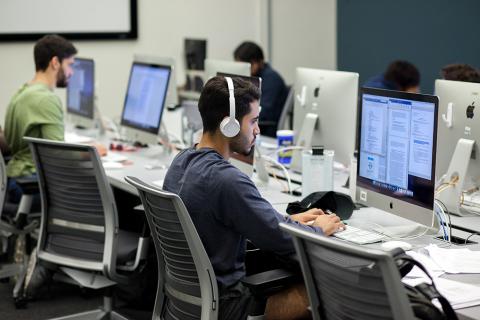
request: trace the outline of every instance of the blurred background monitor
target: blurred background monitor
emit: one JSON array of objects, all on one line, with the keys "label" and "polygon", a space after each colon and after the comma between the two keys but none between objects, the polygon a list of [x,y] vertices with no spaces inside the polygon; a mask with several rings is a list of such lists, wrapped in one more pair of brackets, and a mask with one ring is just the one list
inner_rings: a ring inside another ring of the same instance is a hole
[{"label": "blurred background monitor", "polygon": [[205,60],[207,56],[207,40],[203,39],[190,39],[186,38],[184,41],[184,45],[186,64],[186,70],[204,70],[204,66]]},{"label": "blurred background monitor", "polygon": [[203,39],[188,39],[188,38],[184,40],[185,63],[186,75],[186,79],[185,90],[188,91],[200,92],[205,82],[205,77],[204,73],[205,65],[205,60],[207,56],[207,40]]},{"label": "blurred background monitor", "polygon": [[225,60],[205,59],[205,77],[206,81],[212,77],[213,77],[218,73],[225,73],[232,74],[240,76],[246,76],[250,77],[251,73],[251,67],[250,63],[230,61]]},{"label": "blurred background monitor", "polygon": [[171,66],[153,63],[133,62],[131,68],[130,75],[124,102],[124,106],[121,119],[121,124],[126,136],[128,140],[145,144],[157,144],[157,137],[160,127],[167,94],[171,71]]},{"label": "blurred background monitor", "polygon": [[368,88],[362,88],[361,103],[359,110],[360,119],[359,128],[359,149],[356,198],[360,203],[386,211],[428,227],[432,225],[433,218],[435,183],[435,168],[438,106],[438,98],[434,96]]},{"label": "blurred background monitor", "polygon": [[[446,173],[456,147],[457,143],[461,138],[473,140],[474,144],[473,151],[469,159],[468,175],[471,184],[479,185],[480,181],[480,156],[479,152],[480,132],[480,109],[476,108],[480,105],[480,83],[476,83],[442,80],[436,80],[435,85],[435,93],[439,98],[438,142],[436,168],[436,174],[437,180]],[[451,122],[451,126],[447,126],[446,120],[447,120],[449,107],[451,110],[450,116]]]},{"label": "blurred background monitor", "polygon": [[134,61],[142,63],[150,63],[154,64],[170,66],[171,70],[169,83],[168,86],[167,95],[165,105],[168,108],[172,108],[176,107],[179,103],[179,99],[177,90],[177,86],[175,68],[175,60],[170,57],[160,57],[152,55],[140,54],[134,54]]},{"label": "blurred background monitor", "polygon": [[[358,85],[359,75],[356,73],[306,68],[297,68],[294,86],[295,97],[294,102],[294,118],[295,144],[308,148],[321,145],[326,149],[335,151],[334,159],[345,166],[349,166],[351,157],[354,155],[356,140]],[[301,166],[301,152],[295,151],[292,161],[292,169],[298,171]]]},{"label": "blurred background monitor", "polygon": [[73,65],[73,75],[68,81],[66,101],[67,118],[70,123],[78,127],[85,128],[94,128],[95,103],[94,88],[95,87],[94,76],[94,62],[92,59],[80,58],[75,58],[75,61]]}]

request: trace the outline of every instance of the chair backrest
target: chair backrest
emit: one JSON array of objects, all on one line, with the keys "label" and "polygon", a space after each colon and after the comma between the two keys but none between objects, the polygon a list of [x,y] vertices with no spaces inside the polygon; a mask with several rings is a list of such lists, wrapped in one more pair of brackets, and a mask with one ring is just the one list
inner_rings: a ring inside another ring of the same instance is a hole
[{"label": "chair backrest", "polygon": [[293,226],[281,223],[281,228],[292,235],[297,254],[300,261],[314,319],[328,320],[333,319],[396,319],[415,319],[408,300],[406,292],[402,284],[399,271],[390,253],[347,243],[299,229]]},{"label": "chair backrest", "polygon": [[[291,117],[292,118],[294,102],[294,90],[293,86],[289,86],[288,89],[288,94],[283,107],[278,123],[277,130],[287,129],[285,128],[291,129],[292,127],[291,123],[292,121]],[[289,124],[287,127],[285,124],[286,121],[289,116]]]},{"label": "chair backrest", "polygon": [[29,143],[36,166],[42,203],[42,215],[38,248],[38,258],[58,265],[84,269],[100,271],[113,280],[119,280],[116,271],[116,258],[118,235],[118,218],[112,190],[107,180],[99,155],[93,146],[66,143],[34,138],[25,138]]},{"label": "chair backrest", "polygon": [[7,178],[5,162],[3,156],[3,155],[0,150],[0,218],[1,218],[4,206],[5,198],[6,200],[7,184]]},{"label": "chair backrest", "polygon": [[189,214],[182,200],[175,194],[161,190],[145,183],[134,177],[125,177],[126,181],[137,188],[142,201],[156,250],[159,268],[159,281],[154,313],[154,318],[167,319],[217,319],[219,298],[216,277],[211,263]]}]

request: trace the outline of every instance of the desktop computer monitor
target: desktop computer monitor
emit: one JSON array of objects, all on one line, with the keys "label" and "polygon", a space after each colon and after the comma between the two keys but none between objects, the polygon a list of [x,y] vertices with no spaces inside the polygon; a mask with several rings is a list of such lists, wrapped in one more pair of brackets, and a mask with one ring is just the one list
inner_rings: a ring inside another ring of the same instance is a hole
[{"label": "desktop computer monitor", "polygon": [[205,78],[207,82],[211,78],[215,76],[219,72],[223,73],[234,74],[240,76],[251,76],[251,67],[250,63],[221,60],[207,59],[205,61]]},{"label": "desktop computer monitor", "polygon": [[169,82],[165,104],[166,108],[175,108],[179,103],[175,70],[175,59],[168,57],[159,57],[151,55],[141,54],[134,54],[134,61],[136,62],[154,64],[162,65],[171,67],[170,79]]},{"label": "desktop computer monitor", "polygon": [[207,40],[203,39],[190,39],[186,38],[184,41],[184,45],[186,64],[186,70],[204,70],[204,65],[207,54]]},{"label": "desktop computer monitor", "polygon": [[[334,159],[345,166],[349,165],[355,150],[357,114],[358,85],[359,73],[303,68],[297,68],[294,86],[295,97],[294,106],[294,119],[295,145],[309,148],[316,145],[323,145],[326,149],[335,150]],[[296,171],[301,171],[301,151],[294,151],[291,168]]]},{"label": "desktop computer monitor", "polygon": [[464,215],[468,211],[462,209],[459,203],[464,196],[464,191],[480,185],[480,159],[479,153],[480,129],[480,119],[476,113],[475,107],[480,104],[480,84],[476,83],[442,80],[435,80],[435,93],[439,98],[438,140],[436,167],[436,175],[437,181],[443,177],[439,183],[447,183],[456,180],[456,182],[443,191],[439,190],[438,197],[447,207],[450,212]]},{"label": "desktop computer monitor", "polygon": [[157,144],[157,137],[161,123],[162,115],[165,104],[170,77],[171,71],[171,66],[152,63],[133,62],[131,69],[121,120],[122,129],[125,129],[126,136],[128,140],[144,143]]},{"label": "desktop computer monitor", "polygon": [[435,166],[437,130],[438,98],[434,96],[368,88],[362,88],[360,100],[358,137],[359,141],[359,154],[358,158],[356,198],[359,202],[400,216],[426,226],[431,226],[433,217],[435,182]]},{"label": "desktop computer monitor", "polygon": [[73,75],[69,80],[67,88],[66,105],[68,121],[76,126],[86,128],[92,128],[94,125],[95,106],[94,87],[94,62],[92,59],[80,58],[76,58],[73,67]]},{"label": "desktop computer monitor", "polygon": [[206,82],[205,76],[203,71],[205,68],[205,61],[207,54],[207,40],[201,39],[185,39],[184,43],[186,80],[185,89],[188,92],[194,92],[199,93],[203,87],[205,80]]}]

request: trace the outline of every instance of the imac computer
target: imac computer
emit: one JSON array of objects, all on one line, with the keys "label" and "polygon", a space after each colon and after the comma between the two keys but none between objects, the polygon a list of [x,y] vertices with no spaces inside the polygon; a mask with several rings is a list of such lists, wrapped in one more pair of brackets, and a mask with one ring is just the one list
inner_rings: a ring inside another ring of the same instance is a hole
[{"label": "imac computer", "polygon": [[134,54],[134,62],[146,63],[170,66],[171,67],[171,71],[167,94],[165,106],[170,109],[174,109],[178,106],[179,102],[177,90],[177,86],[175,70],[175,59],[168,57],[159,57],[151,55],[139,54]]},{"label": "imac computer", "polygon": [[[334,159],[347,167],[354,154],[356,137],[358,86],[359,73],[303,68],[297,68],[294,86],[295,97],[294,106],[294,119],[295,145],[307,148],[317,145],[322,145],[325,149],[334,150]],[[291,169],[301,172],[301,151],[295,150],[292,157]]]},{"label": "imac computer", "polygon": [[438,98],[434,96],[368,88],[362,88],[360,100],[358,137],[359,141],[359,153],[358,160],[356,198],[360,203],[386,211],[428,227],[432,226],[434,205],[436,144],[437,130]]},{"label": "imac computer", "polygon": [[438,151],[436,164],[437,192],[437,198],[443,202],[451,213],[462,215],[469,215],[468,206],[475,207],[479,210],[480,203],[468,203],[469,190],[476,190],[480,184],[480,156],[479,152],[480,130],[480,119],[477,113],[476,106],[480,105],[480,84],[476,83],[442,80],[435,80],[435,93],[440,99],[438,126]]},{"label": "imac computer", "polygon": [[127,91],[125,97],[123,110],[121,118],[121,125],[128,140],[142,143],[143,144],[157,144],[158,136],[163,112],[166,100],[170,77],[172,69],[170,65],[164,65],[155,63],[133,62],[130,73]]},{"label": "imac computer", "polygon": [[205,61],[207,54],[207,40],[203,39],[188,39],[188,38],[184,40],[185,61],[186,71],[186,81],[185,90],[190,91],[196,92],[200,92],[203,87],[205,79],[204,78]]},{"label": "imac computer", "polygon": [[94,62],[92,59],[80,58],[75,58],[75,61],[73,65],[73,74],[68,83],[67,89],[66,104],[67,116],[68,122],[82,128],[92,128],[95,126],[94,121],[95,117],[94,74]]},{"label": "imac computer", "polygon": [[215,76],[220,72],[223,73],[234,74],[240,76],[251,76],[251,68],[250,63],[221,60],[207,59],[205,61],[205,78],[207,82],[211,78]]}]

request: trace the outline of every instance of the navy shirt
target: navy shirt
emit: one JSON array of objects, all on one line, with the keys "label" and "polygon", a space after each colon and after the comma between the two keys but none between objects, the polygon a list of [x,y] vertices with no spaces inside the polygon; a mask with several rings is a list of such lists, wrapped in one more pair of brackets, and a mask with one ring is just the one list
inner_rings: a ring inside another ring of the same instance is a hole
[{"label": "navy shirt", "polygon": [[383,89],[394,90],[398,90],[394,83],[390,82],[385,79],[383,74],[381,74],[373,77],[366,81],[363,87],[367,87]]},{"label": "navy shirt", "polygon": [[260,115],[260,125],[264,122],[268,122],[274,124],[267,127],[261,127],[261,131],[262,135],[266,135],[274,137],[276,136],[277,125],[285,103],[285,101],[288,95],[288,90],[283,79],[276,71],[272,69],[268,63],[265,63],[258,76],[262,78],[262,90],[260,104],[262,108]]},{"label": "navy shirt", "polygon": [[246,237],[258,247],[282,255],[291,254],[295,252],[291,237],[279,228],[279,221],[294,224],[305,230],[322,233],[320,228],[302,225],[295,221],[278,213],[261,195],[249,177],[232,165],[213,149],[207,148],[198,149],[190,148],[183,151],[175,157],[167,173],[163,186],[164,190],[178,194],[183,201],[191,217],[215,271],[220,290],[221,289],[236,283],[245,276],[245,259]]}]

